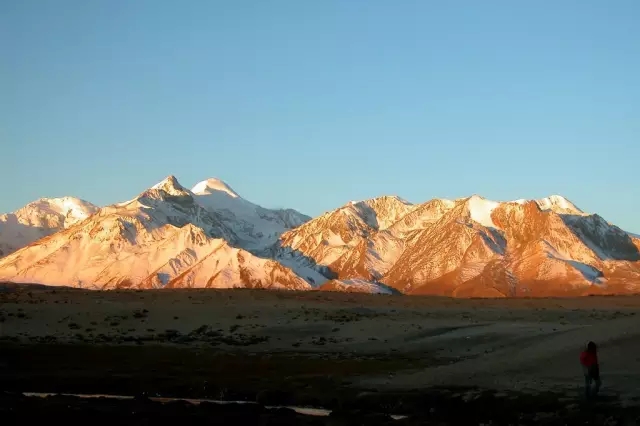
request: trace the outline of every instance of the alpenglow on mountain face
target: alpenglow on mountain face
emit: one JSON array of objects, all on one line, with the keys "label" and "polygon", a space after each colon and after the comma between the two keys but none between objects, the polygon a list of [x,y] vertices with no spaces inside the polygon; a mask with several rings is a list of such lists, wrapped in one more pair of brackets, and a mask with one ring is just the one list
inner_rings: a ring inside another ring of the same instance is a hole
[{"label": "alpenglow on mountain face", "polygon": [[87,218],[97,211],[98,207],[85,201],[71,197],[49,199],[45,198],[37,200],[12,213],[0,215],[0,257],[5,256],[29,244]]},{"label": "alpenglow on mountain face", "polygon": [[416,205],[391,195],[347,204],[313,219],[291,209],[268,209],[249,202],[220,179],[207,179],[187,190],[172,175],[128,201],[100,208],[70,197],[31,203],[15,213],[0,216],[0,280],[98,289],[119,288],[181,288],[186,287],[229,288],[233,287],[302,290],[341,291],[392,294],[432,294],[459,297],[565,296],[607,293],[631,293],[640,291],[640,239],[605,221],[601,216],[585,213],[568,200],[558,195],[539,200],[490,201],[476,195],[458,200],[435,199]]}]

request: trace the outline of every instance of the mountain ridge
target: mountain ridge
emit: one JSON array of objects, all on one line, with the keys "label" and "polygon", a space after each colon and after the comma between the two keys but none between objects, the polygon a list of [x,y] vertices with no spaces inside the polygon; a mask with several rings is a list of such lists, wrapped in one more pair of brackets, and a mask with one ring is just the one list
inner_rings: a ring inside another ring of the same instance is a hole
[{"label": "mountain ridge", "polygon": [[72,225],[77,222],[85,219],[95,213],[100,208],[88,202],[74,197],[65,196],[57,198],[41,198],[29,203],[12,213],[0,214],[0,257],[10,254],[19,249],[40,239]]},{"label": "mountain ridge", "polygon": [[436,198],[416,205],[392,194],[349,203],[313,218],[291,209],[266,209],[243,198],[225,182],[216,178],[204,179],[188,190],[172,174],[128,201],[99,208],[92,205],[91,213],[70,221],[67,227],[51,228],[50,233],[0,258],[0,279],[95,288],[249,287],[300,290],[364,291],[380,293],[437,294],[458,297],[486,297],[580,295],[592,292],[630,293],[640,290],[640,239],[596,215],[584,212],[563,196],[555,195],[535,200],[491,201],[477,194],[453,200]]}]

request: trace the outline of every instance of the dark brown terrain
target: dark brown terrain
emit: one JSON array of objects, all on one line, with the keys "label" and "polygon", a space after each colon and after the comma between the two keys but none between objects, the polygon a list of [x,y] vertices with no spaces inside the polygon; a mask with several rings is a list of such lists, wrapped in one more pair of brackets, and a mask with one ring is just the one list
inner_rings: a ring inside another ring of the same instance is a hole
[{"label": "dark brown terrain", "polygon": [[[202,422],[212,424],[397,424],[634,424],[640,417],[640,297],[589,297],[570,299],[461,299],[311,292],[281,292],[248,290],[92,291],[7,285],[0,288],[0,415],[4,424],[30,424],[64,418],[66,424],[168,424]],[[602,396],[591,405],[581,399],[583,381],[577,355],[590,338],[599,344],[603,383]],[[136,397],[130,400],[83,399],[66,396],[26,397],[21,392],[119,395]],[[249,405],[157,401],[151,397],[255,402]],[[332,411],[329,416],[310,416],[270,406],[316,407]],[[388,415],[407,416],[396,421]]]}]

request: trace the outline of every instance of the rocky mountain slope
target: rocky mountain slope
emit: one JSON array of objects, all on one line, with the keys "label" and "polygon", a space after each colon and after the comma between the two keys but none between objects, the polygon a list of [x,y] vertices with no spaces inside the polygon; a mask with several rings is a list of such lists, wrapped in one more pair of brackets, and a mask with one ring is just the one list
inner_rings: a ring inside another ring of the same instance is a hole
[{"label": "rocky mountain slope", "polygon": [[[129,287],[144,288],[173,287],[242,287],[310,289],[309,281],[321,276],[314,271],[300,268],[299,273],[309,273],[303,278],[288,268],[270,259],[260,258],[243,249],[242,244],[252,245],[268,244],[278,238],[270,234],[306,218],[295,211],[271,211],[253,206],[247,202],[226,200],[212,179],[196,186],[197,194],[181,186],[175,177],[170,176],[130,201],[102,208],[91,217],[22,249],[0,260],[0,278],[7,280],[100,289]],[[213,201],[219,197],[226,203],[219,209],[213,207]]]},{"label": "rocky mountain slope", "polygon": [[95,288],[247,287],[441,295],[466,297],[554,296],[602,293],[630,293],[640,291],[640,239],[605,221],[602,217],[585,213],[564,197],[553,196],[539,200],[491,201],[476,195],[458,200],[435,199],[415,205],[393,195],[350,203],[313,219],[294,210],[270,210],[247,201],[219,179],[208,179],[187,190],[172,175],[129,201],[81,214],[22,249],[0,260],[0,279]]},{"label": "rocky mountain slope", "polygon": [[61,198],[43,198],[30,203],[14,212],[0,215],[0,257],[5,256],[35,241],[59,231],[87,218],[97,211],[98,207],[86,201],[71,197]]},{"label": "rocky mountain slope", "polygon": [[571,295],[606,292],[630,293],[640,291],[640,241],[597,215],[589,215],[560,195],[538,200],[520,200],[499,203],[475,196],[454,200],[435,199],[422,204],[410,205],[396,198],[388,197],[348,204],[283,234],[278,253],[327,270],[340,280],[363,280],[385,284],[406,294],[427,294],[488,297]]}]

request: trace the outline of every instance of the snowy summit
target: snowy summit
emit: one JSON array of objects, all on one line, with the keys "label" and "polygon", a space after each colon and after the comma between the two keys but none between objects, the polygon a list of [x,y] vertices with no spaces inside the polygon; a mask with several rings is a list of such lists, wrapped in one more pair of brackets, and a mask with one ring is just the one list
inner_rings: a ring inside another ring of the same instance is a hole
[{"label": "snowy summit", "polygon": [[99,208],[87,202],[70,197],[38,200],[15,212],[0,216],[0,280],[98,289],[115,288],[237,287],[379,293],[432,294],[459,297],[497,297],[579,295],[598,293],[626,293],[640,291],[640,239],[612,225],[599,216],[586,213],[558,194],[537,200],[491,201],[478,195],[454,200],[434,199],[416,205],[394,195],[350,202],[313,219],[292,209],[268,209],[243,198],[221,179],[208,178],[187,189],[173,176],[168,176],[130,201]]},{"label": "snowy summit", "polygon": [[208,195],[220,192],[224,193],[233,198],[238,198],[240,197],[228,184],[221,180],[216,178],[210,178],[197,183],[191,190],[194,194],[203,195]]}]

